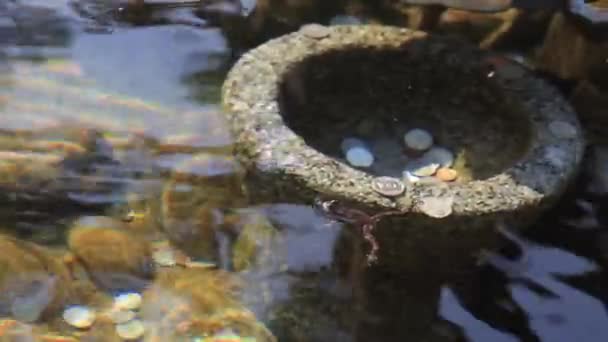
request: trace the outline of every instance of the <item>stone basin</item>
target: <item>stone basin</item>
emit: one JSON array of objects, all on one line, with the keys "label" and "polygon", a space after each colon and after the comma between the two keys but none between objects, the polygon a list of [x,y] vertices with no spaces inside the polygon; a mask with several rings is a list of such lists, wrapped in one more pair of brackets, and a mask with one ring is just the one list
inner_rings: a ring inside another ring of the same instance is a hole
[{"label": "stone basin", "polygon": [[[439,256],[428,250],[429,243],[441,250],[441,260],[453,254],[470,254],[472,248],[485,245],[479,241],[500,220],[522,228],[558,198],[578,170],[584,146],[583,135],[575,113],[558,91],[517,63],[474,47],[456,38],[442,37],[396,27],[369,25],[324,27],[315,25],[270,41],[245,54],[231,70],[223,86],[223,103],[225,112],[236,140],[235,153],[248,171],[247,180],[252,198],[256,202],[312,203],[318,196],[340,200],[371,213],[393,210],[405,213],[397,224],[394,219],[379,237],[380,242],[394,247],[381,247],[380,258],[409,249],[414,257],[438,262]],[[341,154],[340,143],[343,138],[357,136],[372,141],[384,141],[388,147],[403,144],[403,132],[416,127],[424,128],[433,134],[437,143],[455,153],[461,179],[455,182],[428,182],[406,183],[406,191],[398,197],[386,197],[374,191],[371,185],[378,176],[400,176],[391,161],[398,159],[396,154],[377,155],[377,162],[387,167],[358,168],[350,167]],[[436,200],[450,207],[440,215],[427,208]],[[475,243],[465,242],[464,232],[473,234]],[[462,244],[452,244],[456,233]],[[400,256],[398,264],[408,263]]]}]

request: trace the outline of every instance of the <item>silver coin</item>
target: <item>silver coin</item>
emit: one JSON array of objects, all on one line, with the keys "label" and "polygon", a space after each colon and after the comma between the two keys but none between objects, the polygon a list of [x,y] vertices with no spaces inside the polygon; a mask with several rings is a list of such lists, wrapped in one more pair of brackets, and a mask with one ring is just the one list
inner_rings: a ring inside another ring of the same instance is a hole
[{"label": "silver coin", "polygon": [[319,24],[313,23],[309,24],[305,24],[300,28],[300,32],[306,36],[306,37],[314,39],[321,39],[329,36],[331,31],[330,30],[330,29],[325,26]]},{"label": "silver coin", "polygon": [[405,184],[397,178],[389,177],[377,177],[372,183],[372,189],[382,195],[389,197],[395,197],[400,195],[404,193],[405,189]]}]

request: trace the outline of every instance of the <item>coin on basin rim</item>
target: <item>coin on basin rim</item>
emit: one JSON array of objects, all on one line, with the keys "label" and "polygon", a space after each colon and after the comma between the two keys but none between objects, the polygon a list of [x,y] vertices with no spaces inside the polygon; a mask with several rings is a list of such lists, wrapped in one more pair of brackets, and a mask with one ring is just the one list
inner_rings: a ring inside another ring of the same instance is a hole
[{"label": "coin on basin rim", "polygon": [[405,184],[400,180],[396,178],[382,176],[384,177],[378,177],[373,180],[372,185],[372,189],[382,195],[389,197],[395,197],[400,195],[404,193],[405,189]]}]

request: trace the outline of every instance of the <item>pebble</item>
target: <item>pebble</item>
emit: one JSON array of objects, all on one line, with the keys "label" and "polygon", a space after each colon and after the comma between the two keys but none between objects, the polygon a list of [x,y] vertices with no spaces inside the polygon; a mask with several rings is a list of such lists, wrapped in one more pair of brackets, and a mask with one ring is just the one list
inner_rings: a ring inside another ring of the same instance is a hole
[{"label": "pebble", "polygon": [[123,293],[119,295],[114,298],[114,308],[120,310],[135,310],[140,307],[142,302],[142,298],[140,294],[135,292],[128,293]]},{"label": "pebble", "polygon": [[140,320],[136,319],[128,322],[116,325],[115,330],[119,337],[125,340],[135,340],[141,338],[145,332],[145,328],[143,324]]},{"label": "pebble", "polygon": [[554,121],[549,124],[549,129],[553,135],[559,138],[568,139],[574,138],[577,134],[577,130],[575,126],[567,122],[563,121]]},{"label": "pebble", "polygon": [[436,218],[443,218],[449,216],[452,212],[453,196],[444,196],[440,197],[434,197],[424,198],[420,204],[419,209],[425,214],[431,217]]},{"label": "pebble", "polygon": [[176,264],[176,259],[173,251],[169,249],[159,249],[161,250],[154,251],[152,255],[153,260],[159,265],[161,266],[168,267],[175,266]]},{"label": "pebble", "polygon": [[330,34],[330,29],[325,26],[319,24],[313,23],[309,24],[305,24],[300,28],[300,32],[304,35],[309,38],[316,39],[320,39],[328,37]]},{"label": "pebble", "polygon": [[372,189],[382,195],[389,197],[394,197],[403,194],[405,190],[405,184],[398,179],[390,177],[378,177],[373,180],[372,185]]},{"label": "pebble", "polygon": [[366,148],[362,147],[356,147],[349,149],[346,153],[346,158],[349,163],[353,166],[358,167],[368,167],[372,165],[374,161],[373,154]]},{"label": "pebble", "polygon": [[447,168],[452,166],[454,162],[454,154],[449,150],[442,147],[436,146],[429,149],[421,158],[428,163],[434,163],[439,164],[439,166],[443,168]]},{"label": "pebble", "polygon": [[435,176],[442,181],[449,182],[453,181],[458,177],[458,173],[456,170],[449,168],[439,168],[436,173]]},{"label": "pebble", "polygon": [[63,313],[63,319],[69,324],[77,328],[87,328],[91,326],[95,320],[96,316],[94,311],[86,306],[78,306],[80,305],[67,308]]},{"label": "pebble", "polygon": [[433,144],[433,138],[431,134],[427,131],[422,129],[416,128],[409,131],[405,133],[404,138],[405,145],[409,148],[416,151],[423,151],[429,149]]}]

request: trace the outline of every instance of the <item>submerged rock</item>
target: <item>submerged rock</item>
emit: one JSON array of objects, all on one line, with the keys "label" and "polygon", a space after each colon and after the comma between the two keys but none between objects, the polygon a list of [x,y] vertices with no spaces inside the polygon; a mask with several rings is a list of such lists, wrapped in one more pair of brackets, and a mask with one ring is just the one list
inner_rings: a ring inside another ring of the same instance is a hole
[{"label": "submerged rock", "polygon": [[1,235],[0,240],[0,284],[0,316],[11,316],[21,321],[28,322],[44,320],[53,316],[75,295],[68,270],[63,263],[44,248],[7,236]]},{"label": "submerged rock", "polygon": [[144,301],[140,312],[143,320],[151,323],[152,328],[148,333],[154,337],[164,341],[179,340],[187,336],[210,336],[226,329],[233,329],[243,336],[251,337],[260,342],[273,342],[277,340],[268,329],[258,321],[255,316],[238,301],[238,291],[240,284],[236,277],[227,272],[199,269],[180,269],[174,268],[160,273],[151,287],[143,293]]},{"label": "submerged rock", "polygon": [[131,290],[141,288],[154,275],[154,265],[151,253],[151,247],[147,242],[127,232],[112,228],[98,228],[80,227],[76,225],[71,229],[68,239],[68,245],[77,260],[81,262],[92,278],[100,286],[109,290]]}]

